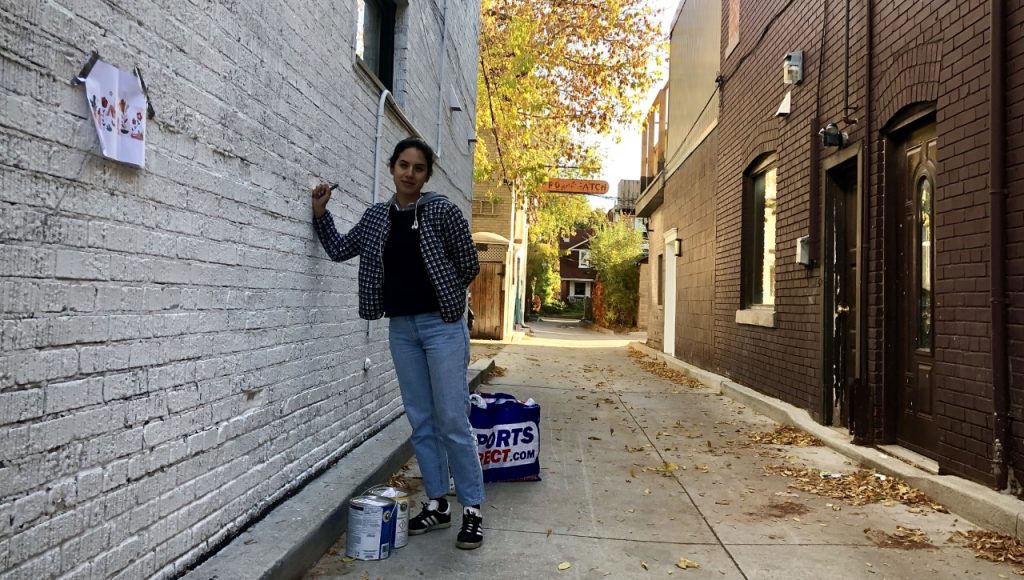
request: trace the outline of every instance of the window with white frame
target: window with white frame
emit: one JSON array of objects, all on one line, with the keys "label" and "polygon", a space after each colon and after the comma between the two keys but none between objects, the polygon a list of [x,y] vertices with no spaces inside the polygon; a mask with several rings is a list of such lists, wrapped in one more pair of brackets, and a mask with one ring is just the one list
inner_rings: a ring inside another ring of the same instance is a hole
[{"label": "window with white frame", "polygon": [[776,239],[777,209],[777,170],[775,166],[777,161],[774,156],[768,156],[750,168],[745,177],[743,213],[744,217],[742,265],[744,281],[743,296],[744,307],[774,305],[775,301]]},{"label": "window with white frame", "polygon": [[590,259],[590,249],[582,249],[578,251],[578,263],[580,268],[591,268]]},{"label": "window with white frame", "polygon": [[377,77],[386,88],[393,90],[396,6],[393,0],[355,0],[357,4],[357,22],[356,55]]}]

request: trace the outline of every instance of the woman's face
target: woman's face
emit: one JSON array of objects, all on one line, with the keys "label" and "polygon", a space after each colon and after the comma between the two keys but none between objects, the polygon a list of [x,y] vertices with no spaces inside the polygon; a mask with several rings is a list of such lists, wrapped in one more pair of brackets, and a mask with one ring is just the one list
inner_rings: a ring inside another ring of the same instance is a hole
[{"label": "woman's face", "polygon": [[428,177],[428,168],[426,158],[422,151],[414,147],[410,147],[402,151],[390,170],[393,176],[397,194],[407,196],[419,194]]}]

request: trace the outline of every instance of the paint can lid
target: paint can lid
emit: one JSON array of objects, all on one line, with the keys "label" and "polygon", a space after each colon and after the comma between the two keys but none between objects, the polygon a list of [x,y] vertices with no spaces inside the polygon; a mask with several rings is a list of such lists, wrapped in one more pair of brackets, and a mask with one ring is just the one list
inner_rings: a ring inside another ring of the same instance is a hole
[{"label": "paint can lid", "polygon": [[392,499],[377,495],[365,495],[352,498],[350,502],[352,505],[368,507],[380,507],[385,508],[393,506],[396,502]]}]

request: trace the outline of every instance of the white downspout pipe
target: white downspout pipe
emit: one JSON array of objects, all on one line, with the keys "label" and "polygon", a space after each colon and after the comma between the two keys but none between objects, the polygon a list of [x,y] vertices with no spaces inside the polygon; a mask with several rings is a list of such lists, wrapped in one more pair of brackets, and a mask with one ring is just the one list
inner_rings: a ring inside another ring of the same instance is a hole
[{"label": "white downspout pipe", "polygon": [[379,177],[380,145],[383,132],[383,117],[386,101],[391,95],[390,90],[384,89],[380,96],[377,110],[373,168],[373,183],[371,204],[377,203],[380,183]]},{"label": "white downspout pipe", "polygon": [[445,104],[445,92],[443,88],[446,80],[446,58],[447,52],[446,48],[447,36],[447,10],[448,0],[444,0],[442,6],[442,26],[440,47],[438,65],[439,82],[438,105],[436,119],[436,128],[435,153],[437,157],[441,156],[442,145],[441,132],[442,114]]},{"label": "white downspout pipe", "polygon": [[[389,90],[385,89],[380,94],[377,112],[373,164],[373,177],[371,206],[378,202],[380,182],[379,175],[380,149],[383,132],[383,121],[384,111],[387,100],[391,94]],[[367,337],[369,337],[371,328],[371,321],[367,319],[366,332]]]}]

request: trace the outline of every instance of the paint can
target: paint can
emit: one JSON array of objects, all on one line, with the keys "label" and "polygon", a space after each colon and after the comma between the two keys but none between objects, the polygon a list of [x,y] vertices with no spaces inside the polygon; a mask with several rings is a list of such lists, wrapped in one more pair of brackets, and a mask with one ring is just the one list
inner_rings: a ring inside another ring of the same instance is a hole
[{"label": "paint can", "polygon": [[393,499],[379,496],[365,495],[352,498],[349,503],[349,512],[346,545],[346,556],[362,560],[379,560],[388,558],[393,546],[397,516],[397,504]]},{"label": "paint can", "polygon": [[408,531],[410,515],[410,498],[408,492],[402,489],[385,485],[381,485],[369,489],[366,493],[371,495],[375,495],[388,498],[394,500],[397,505],[397,517],[395,525],[395,539],[393,545],[396,548],[401,548],[408,544]]}]

